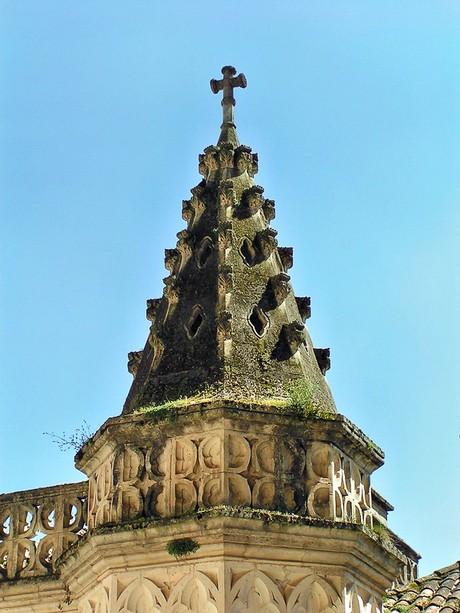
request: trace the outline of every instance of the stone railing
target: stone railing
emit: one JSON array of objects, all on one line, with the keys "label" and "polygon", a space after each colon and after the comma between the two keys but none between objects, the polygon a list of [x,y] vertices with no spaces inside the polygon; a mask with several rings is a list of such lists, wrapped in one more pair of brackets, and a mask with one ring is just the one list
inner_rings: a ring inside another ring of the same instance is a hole
[{"label": "stone railing", "polygon": [[4,580],[48,575],[54,573],[54,564],[60,555],[86,532],[86,502],[88,485],[86,481],[0,495],[0,581]]}]

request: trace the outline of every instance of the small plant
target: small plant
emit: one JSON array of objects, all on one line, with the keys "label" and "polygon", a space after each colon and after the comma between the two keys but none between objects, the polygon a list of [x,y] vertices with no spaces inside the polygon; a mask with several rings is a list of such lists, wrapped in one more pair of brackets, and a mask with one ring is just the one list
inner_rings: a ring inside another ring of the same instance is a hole
[{"label": "small plant", "polygon": [[324,419],[334,419],[334,414],[317,406],[314,401],[313,396],[313,384],[309,381],[305,380],[301,380],[290,384],[286,389],[289,397],[287,408],[289,408],[306,417],[314,417]]},{"label": "small plant", "polygon": [[[372,532],[376,535],[379,541],[383,544],[390,544],[392,540],[391,537],[390,532],[387,527],[380,523],[374,520],[374,524],[372,528]],[[399,613],[404,613],[403,611]]]},{"label": "small plant", "polygon": [[200,545],[195,541],[189,538],[180,539],[168,542],[166,548],[167,552],[178,560],[180,558],[195,552],[200,548]]},{"label": "small plant", "polygon": [[84,420],[81,426],[76,429],[73,433],[68,434],[64,431],[61,436],[54,433],[43,432],[43,434],[51,437],[54,443],[56,443],[61,451],[66,451],[69,449],[79,450],[94,434],[86,421]]},{"label": "small plant", "polygon": [[305,380],[301,380],[289,385],[287,389],[290,401],[289,405],[290,407],[303,413],[310,410],[313,406],[313,387],[310,381]]}]

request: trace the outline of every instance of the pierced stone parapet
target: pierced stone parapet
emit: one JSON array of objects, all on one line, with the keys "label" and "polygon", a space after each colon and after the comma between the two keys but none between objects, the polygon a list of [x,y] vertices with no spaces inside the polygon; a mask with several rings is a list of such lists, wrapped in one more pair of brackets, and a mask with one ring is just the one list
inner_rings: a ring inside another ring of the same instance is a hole
[{"label": "pierced stone parapet", "polygon": [[54,573],[56,561],[63,552],[86,533],[86,502],[88,486],[86,482],[37,489],[8,494],[0,495],[0,580],[45,576]]},{"label": "pierced stone parapet", "polygon": [[[100,460],[94,457],[90,478],[88,522],[90,529],[106,523],[115,523],[141,517],[168,517],[185,515],[199,509],[219,505],[238,506],[269,510],[276,509],[299,515],[328,520],[358,523],[372,528],[374,517],[382,521],[372,503],[372,493],[369,474],[379,461],[367,441],[342,418],[301,422],[281,417],[267,429],[267,420],[253,412],[251,418],[243,412],[240,420],[208,419],[207,431],[203,432],[201,413],[193,420],[194,412],[188,410],[175,424],[139,425],[134,441],[123,435],[123,422],[119,435],[113,429],[117,448],[110,456]],[[126,434],[134,433],[132,427],[127,427]]]}]

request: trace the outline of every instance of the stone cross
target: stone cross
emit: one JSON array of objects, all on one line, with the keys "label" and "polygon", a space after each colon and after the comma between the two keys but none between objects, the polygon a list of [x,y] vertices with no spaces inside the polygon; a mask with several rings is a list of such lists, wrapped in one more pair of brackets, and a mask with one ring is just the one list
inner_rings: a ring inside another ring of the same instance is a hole
[{"label": "stone cross", "polygon": [[223,108],[223,126],[227,124],[228,125],[234,126],[234,116],[233,109],[236,103],[233,94],[233,89],[236,87],[246,88],[247,82],[245,75],[241,73],[236,77],[236,69],[231,66],[224,66],[221,71],[224,77],[221,80],[211,79],[210,84],[212,92],[216,94],[221,90],[223,90],[223,98],[221,103]]}]

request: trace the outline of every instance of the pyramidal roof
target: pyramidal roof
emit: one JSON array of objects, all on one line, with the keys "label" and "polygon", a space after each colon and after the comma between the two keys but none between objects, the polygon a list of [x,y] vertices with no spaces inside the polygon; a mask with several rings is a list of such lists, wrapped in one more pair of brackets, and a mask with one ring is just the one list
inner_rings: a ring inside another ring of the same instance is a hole
[{"label": "pyramidal roof", "polygon": [[199,171],[204,179],[191,190],[192,197],[182,203],[182,215],[188,226],[177,233],[177,247],[165,250],[165,265],[170,274],[164,280],[163,297],[147,301],[147,318],[152,322],[144,351],[130,353],[128,367],[134,378],[122,413],[182,398],[198,398],[202,395],[239,400],[271,399],[286,396],[291,385],[303,382],[314,406],[322,410],[335,413],[335,406],[324,375],[329,366],[329,349],[314,349],[304,321],[310,316],[310,298],[294,296],[288,272],[293,262],[292,248],[278,247],[275,231],[270,225],[275,216],[275,202],[264,197],[264,189],[253,181],[258,169],[258,156],[247,146],[239,144],[234,121],[234,87],[246,87],[246,77],[228,65],[222,69],[223,79],[210,81],[213,93],[222,92],[223,121],[217,145],[208,146],[199,157]]}]

